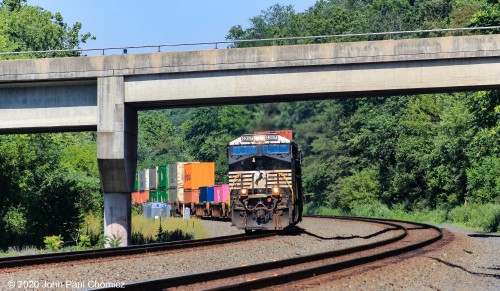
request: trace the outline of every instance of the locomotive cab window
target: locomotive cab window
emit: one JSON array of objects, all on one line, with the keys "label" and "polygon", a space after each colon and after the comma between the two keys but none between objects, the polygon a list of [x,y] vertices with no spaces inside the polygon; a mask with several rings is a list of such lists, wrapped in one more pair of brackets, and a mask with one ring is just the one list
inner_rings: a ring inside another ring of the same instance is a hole
[{"label": "locomotive cab window", "polygon": [[231,154],[234,155],[253,155],[257,154],[257,146],[233,146],[231,150]]},{"label": "locomotive cab window", "polygon": [[285,154],[289,153],[289,145],[287,144],[270,144],[268,145],[264,145],[262,146],[262,150],[263,154]]}]

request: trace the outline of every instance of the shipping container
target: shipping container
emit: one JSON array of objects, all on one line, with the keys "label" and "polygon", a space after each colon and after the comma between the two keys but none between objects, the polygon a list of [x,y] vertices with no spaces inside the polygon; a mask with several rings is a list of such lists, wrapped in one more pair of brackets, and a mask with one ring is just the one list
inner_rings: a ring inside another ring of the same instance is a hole
[{"label": "shipping container", "polygon": [[262,131],[254,132],[254,134],[262,135],[271,134],[277,134],[290,140],[291,142],[293,138],[293,131],[291,130],[272,130],[270,131]]},{"label": "shipping container", "polygon": [[179,202],[186,203],[190,203],[192,202],[197,203],[199,202],[199,198],[200,192],[198,189],[184,189],[184,196],[182,201]]},{"label": "shipping container", "polygon": [[136,173],[134,183],[134,190],[133,188],[134,192],[135,192],[139,191],[139,171],[136,171]]},{"label": "shipping container", "polygon": [[215,185],[214,188],[214,202],[222,202],[226,203],[228,202],[229,192],[229,184],[223,184],[221,185]]},{"label": "shipping container", "polygon": [[134,191],[136,192],[132,192],[132,204],[136,204],[134,203],[141,204],[149,201],[149,191]]},{"label": "shipping container", "polygon": [[157,168],[159,167],[153,167],[149,169],[149,190],[152,190],[157,189]]},{"label": "shipping container", "polygon": [[168,165],[162,165],[157,167],[157,187],[161,189],[167,189],[169,185],[168,172]]},{"label": "shipping container", "polygon": [[140,203],[139,200],[140,200],[139,196],[140,198],[140,192],[133,192],[131,193],[132,197],[132,204]]},{"label": "shipping container", "polygon": [[208,186],[213,186],[215,181],[215,167],[214,162],[193,162],[184,164],[184,189],[199,189],[199,187]]},{"label": "shipping container", "polygon": [[181,162],[176,162],[178,163],[169,164],[168,167],[168,187],[172,189],[177,188],[184,188],[184,165],[187,163]]},{"label": "shipping container", "polygon": [[139,170],[139,191],[144,191],[149,190],[149,169]]},{"label": "shipping container", "polygon": [[144,203],[148,202],[149,196],[149,191],[143,191],[139,192],[139,199],[140,203]]},{"label": "shipping container", "polygon": [[159,200],[159,201],[164,202],[168,202],[168,189],[159,189],[157,190],[158,194],[157,193]]},{"label": "shipping container", "polygon": [[168,189],[168,201],[169,203],[173,203],[184,200],[184,188],[175,188],[173,189]]},{"label": "shipping container", "polygon": [[214,200],[214,188],[213,186],[209,186],[207,187],[201,187],[199,188],[200,192],[200,196],[199,201],[202,202],[213,202]]},{"label": "shipping container", "polygon": [[158,190],[150,190],[149,193],[149,202],[162,202],[161,192]]}]

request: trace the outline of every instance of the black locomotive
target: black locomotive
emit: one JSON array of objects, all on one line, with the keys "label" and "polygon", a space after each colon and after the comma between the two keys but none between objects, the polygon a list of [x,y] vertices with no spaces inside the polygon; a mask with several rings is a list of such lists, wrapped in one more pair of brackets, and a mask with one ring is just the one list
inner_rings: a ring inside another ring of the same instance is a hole
[{"label": "black locomotive", "polygon": [[302,218],[303,199],[301,179],[301,156],[297,146],[292,140],[292,131],[268,131],[243,135],[229,143],[228,153],[229,173],[231,221],[239,229],[244,229],[248,233],[258,229],[265,230],[280,230],[298,223]]}]

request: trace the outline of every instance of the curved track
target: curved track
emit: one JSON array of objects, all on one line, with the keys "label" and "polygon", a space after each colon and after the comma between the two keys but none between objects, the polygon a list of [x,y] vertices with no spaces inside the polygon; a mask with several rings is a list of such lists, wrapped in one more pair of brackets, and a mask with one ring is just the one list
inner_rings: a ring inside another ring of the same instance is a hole
[{"label": "curved track", "polygon": [[420,248],[441,239],[442,233],[439,228],[426,224],[392,220],[363,218],[315,216],[316,218],[348,220],[386,225],[388,231],[399,231],[399,234],[391,238],[350,248],[278,261],[202,273],[131,283],[125,285],[126,290],[162,290],[166,288],[178,288],[190,290],[246,290],[262,288],[284,284],[291,282],[310,278],[317,275],[324,274],[364,264],[394,256]]},{"label": "curved track", "polygon": [[137,245],[125,247],[92,250],[55,253],[0,258],[0,269],[13,268],[28,266],[76,261],[133,255],[172,250],[215,245],[268,237],[278,233],[264,233],[250,236],[245,236],[244,234],[197,240],[187,241],[180,241],[161,243],[157,243],[145,245]]}]

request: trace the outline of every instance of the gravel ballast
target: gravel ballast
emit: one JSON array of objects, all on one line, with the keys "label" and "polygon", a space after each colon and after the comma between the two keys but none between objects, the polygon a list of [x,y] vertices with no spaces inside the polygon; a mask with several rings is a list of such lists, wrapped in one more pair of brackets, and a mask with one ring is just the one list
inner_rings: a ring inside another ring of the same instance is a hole
[{"label": "gravel ballast", "polygon": [[[116,283],[146,280],[214,270],[272,261],[350,247],[389,238],[399,234],[393,231],[383,233],[369,239],[358,238],[367,236],[385,229],[384,225],[361,223],[348,221],[305,218],[300,227],[315,235],[327,238],[340,237],[345,239],[321,239],[304,233],[288,236],[281,236],[210,247],[196,248],[189,250],[173,251],[123,258],[115,258],[102,261],[80,263],[76,262],[68,264],[28,268],[6,272],[0,270],[0,284],[4,289],[9,281],[20,282],[32,280],[44,284],[51,283],[58,284],[68,282],[82,282],[86,285],[82,288],[75,286],[74,290],[89,288],[88,282]],[[242,233],[227,222],[202,221],[209,233],[220,236]],[[44,289],[61,290],[59,284],[53,288],[41,288]]]},{"label": "gravel ballast", "polygon": [[292,284],[286,290],[500,290],[500,236],[496,234],[479,234],[452,226],[443,226],[444,236],[443,240],[421,250],[396,258],[389,259],[357,268],[339,279],[331,275],[326,275],[321,278],[321,284],[304,282]]},{"label": "gravel ballast", "polygon": [[[360,238],[383,230],[386,226],[348,221],[306,218],[299,226],[317,237],[304,233],[216,246],[164,252],[154,254],[104,260],[46,266],[38,266],[16,270],[0,270],[0,289],[5,290],[20,290],[7,286],[11,282],[38,282],[41,290],[78,290],[96,287],[104,287],[103,284],[115,284],[181,275],[284,259],[350,247],[389,238],[398,234],[394,231],[386,232],[369,239]],[[473,290],[500,290],[500,264],[499,259],[500,237],[470,237],[466,231],[447,228],[444,240],[414,255],[366,265],[343,277],[330,279],[327,274],[320,283],[309,284],[305,281],[288,285],[285,289],[336,290]],[[229,222],[203,221],[207,232],[214,236],[221,236],[237,234],[243,232],[231,226]],[[318,237],[329,238],[336,237],[336,239],[322,239]]]}]

